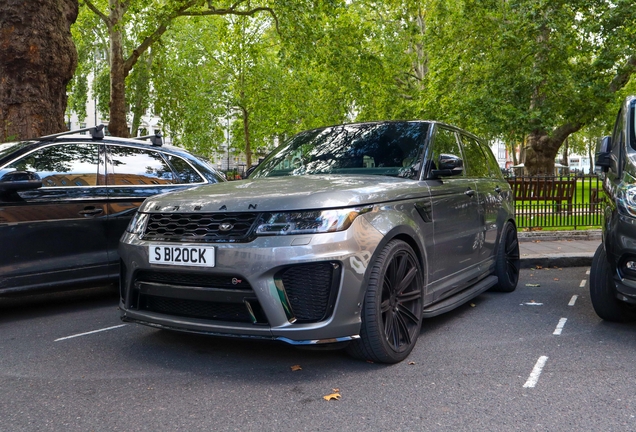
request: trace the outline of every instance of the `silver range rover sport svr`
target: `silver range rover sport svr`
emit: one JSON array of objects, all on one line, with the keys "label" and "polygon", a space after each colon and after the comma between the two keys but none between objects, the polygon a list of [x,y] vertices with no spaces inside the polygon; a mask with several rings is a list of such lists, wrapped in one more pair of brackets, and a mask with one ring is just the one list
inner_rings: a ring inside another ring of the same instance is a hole
[{"label": "silver range rover sport svr", "polygon": [[511,191],[490,149],[473,134],[435,121],[394,121],[339,125],[300,133],[270,153],[246,180],[204,186],[148,198],[139,209],[121,240],[121,320],[160,328],[213,335],[271,339],[299,345],[342,344],[355,358],[394,364],[406,358],[416,343],[424,318],[447,312],[488,290],[514,291],[519,277],[519,251]]}]

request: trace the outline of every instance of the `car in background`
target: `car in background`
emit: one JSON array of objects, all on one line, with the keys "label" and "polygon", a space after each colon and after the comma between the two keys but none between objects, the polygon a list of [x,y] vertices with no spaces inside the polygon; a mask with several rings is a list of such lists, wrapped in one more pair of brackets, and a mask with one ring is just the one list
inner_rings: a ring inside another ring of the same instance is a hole
[{"label": "car in background", "polygon": [[0,144],[0,289],[0,295],[81,287],[116,281],[119,275],[119,257],[117,251],[119,240],[130,220],[143,200],[152,195],[224,181],[223,177],[206,162],[179,148],[163,146],[160,135],[148,137],[152,144],[142,140],[105,137],[101,126],[25,141]]},{"label": "car in background", "polygon": [[603,138],[596,157],[596,165],[602,172],[603,188],[608,198],[604,213],[602,242],[595,253],[591,267],[590,282],[590,298],[595,311],[600,318],[608,321],[623,322],[636,320],[636,96],[629,96],[624,101],[617,115],[612,135]]},{"label": "car in background", "polygon": [[165,329],[213,335],[271,339],[296,345],[323,346],[344,345],[354,357],[376,362],[395,363],[407,357],[415,345],[424,318],[450,311],[489,289],[512,292],[519,278],[519,252],[512,194],[490,149],[477,136],[443,123],[424,121],[391,121],[341,125],[302,132],[280,146],[262,161],[248,179],[175,192],[146,199],[121,240],[120,312],[122,320]]}]

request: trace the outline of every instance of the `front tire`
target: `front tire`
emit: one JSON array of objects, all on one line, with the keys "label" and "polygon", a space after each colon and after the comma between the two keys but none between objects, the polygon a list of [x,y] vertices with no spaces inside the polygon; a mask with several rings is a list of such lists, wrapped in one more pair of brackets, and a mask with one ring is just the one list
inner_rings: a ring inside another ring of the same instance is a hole
[{"label": "front tire", "polygon": [[520,260],[519,243],[517,235],[517,231],[513,223],[507,221],[502,231],[496,257],[495,270],[494,274],[498,277],[498,283],[490,290],[502,292],[513,292],[516,288],[518,282],[520,270]]},{"label": "front tire", "polygon": [[369,361],[385,363],[398,363],[407,357],[415,345],[420,332],[423,312],[423,273],[418,259],[412,248],[406,243],[400,240],[392,240],[385,246],[373,265],[371,272],[362,310],[360,339],[353,341],[347,348],[348,353],[354,357]]},{"label": "front tire", "polygon": [[590,274],[590,296],[593,307],[597,315],[604,320],[614,322],[626,322],[636,320],[636,308],[626,303],[619,301],[616,297],[616,292],[611,269],[603,244],[597,248],[593,258]]}]

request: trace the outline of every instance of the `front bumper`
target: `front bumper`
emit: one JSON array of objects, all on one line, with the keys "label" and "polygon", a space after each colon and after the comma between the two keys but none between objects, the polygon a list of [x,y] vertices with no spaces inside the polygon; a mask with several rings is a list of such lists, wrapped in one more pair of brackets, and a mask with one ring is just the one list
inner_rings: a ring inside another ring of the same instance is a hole
[{"label": "front bumper", "polygon": [[607,255],[614,275],[613,279],[615,284],[616,292],[616,296],[619,300],[636,305],[636,271],[630,270],[626,268],[625,263],[629,261],[636,261],[636,219],[619,215],[616,211],[611,217],[611,221],[606,230],[604,239]]},{"label": "front bumper", "polygon": [[382,239],[382,235],[363,218],[359,216],[348,230],[342,232],[310,235],[259,237],[248,243],[217,243],[215,268],[150,264],[148,255],[149,245],[181,245],[177,243],[147,242],[125,232],[120,245],[122,264],[120,290],[120,307],[122,320],[160,328],[222,336],[270,339],[296,344],[336,343],[358,338],[360,326],[360,312],[365,290],[365,275],[374,251]]}]

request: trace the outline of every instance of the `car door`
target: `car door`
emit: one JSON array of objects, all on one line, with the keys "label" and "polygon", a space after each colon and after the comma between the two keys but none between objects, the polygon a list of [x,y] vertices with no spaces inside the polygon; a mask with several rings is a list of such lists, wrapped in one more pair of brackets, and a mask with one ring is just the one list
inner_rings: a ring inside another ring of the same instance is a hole
[{"label": "car door", "polygon": [[463,146],[467,176],[475,181],[477,188],[478,214],[480,230],[475,239],[475,243],[478,248],[478,261],[480,262],[494,257],[494,253],[498,230],[497,225],[497,219],[500,214],[502,203],[501,193],[506,189],[506,182],[503,178],[492,154],[488,148],[484,149],[477,139],[462,132],[461,137]]},{"label": "car door", "polygon": [[[439,299],[465,287],[466,281],[473,277],[473,268],[477,264],[478,252],[475,247],[475,239],[480,229],[478,213],[478,198],[474,179],[467,177],[463,168],[463,157],[456,132],[443,126],[437,125],[428,150],[425,175],[430,189],[433,221],[434,251],[431,261],[431,288],[435,293],[434,298]],[[456,166],[453,174],[435,175],[435,170],[448,171],[450,166]]]},{"label": "car door", "polygon": [[90,283],[105,279],[108,274],[108,258],[106,248],[106,235],[107,195],[104,183],[104,171],[103,148],[99,143],[80,143],[66,142],[46,145],[24,155],[0,168],[0,172],[23,171],[37,174],[42,182],[42,186],[36,189],[16,192],[0,201],[0,236],[2,243],[0,250],[0,292],[11,292],[38,288],[49,289],[55,286]]},{"label": "car door", "polygon": [[117,251],[119,240],[136,210],[147,197],[185,187],[206,183],[202,176],[184,159],[176,155],[169,154],[150,148],[143,148],[109,143],[106,147],[106,159],[108,194],[108,248],[112,265],[111,272],[116,275],[118,271],[118,255]]}]

